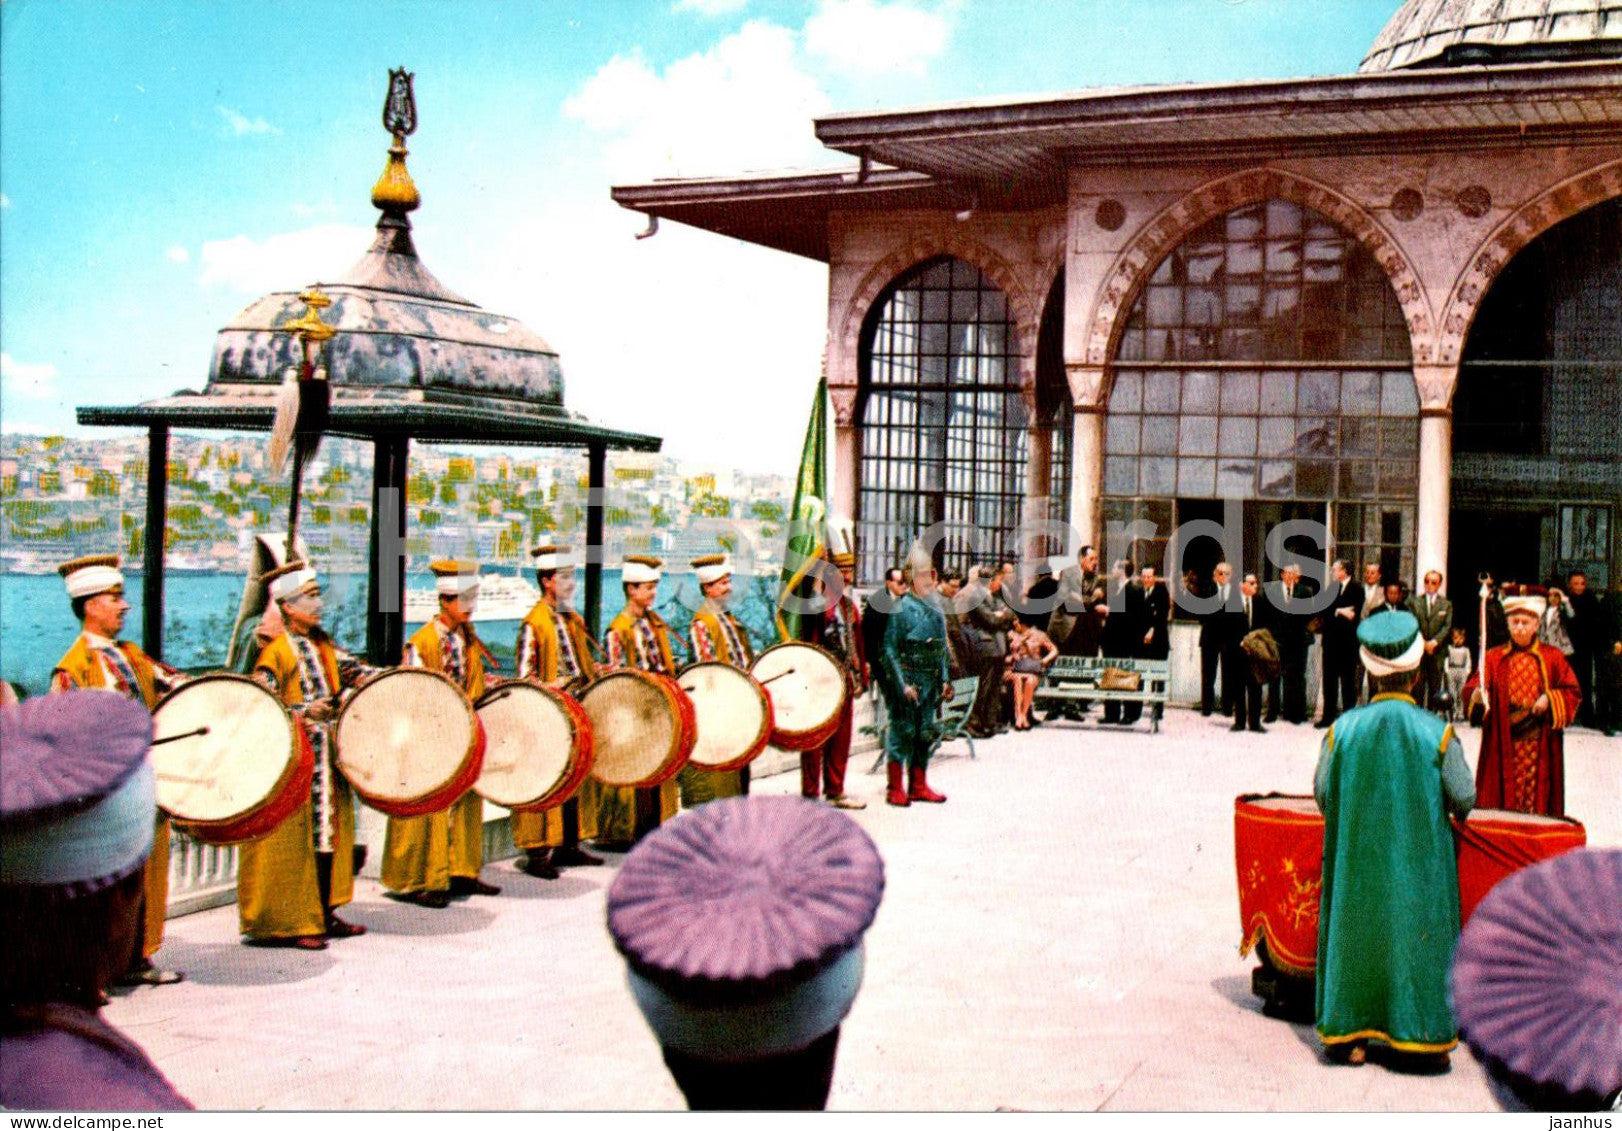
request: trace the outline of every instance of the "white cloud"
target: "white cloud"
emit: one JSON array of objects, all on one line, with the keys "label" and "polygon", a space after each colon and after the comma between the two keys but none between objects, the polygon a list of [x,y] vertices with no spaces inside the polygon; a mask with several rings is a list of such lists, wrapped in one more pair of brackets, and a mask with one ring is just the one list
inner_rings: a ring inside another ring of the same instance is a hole
[{"label": "white cloud", "polygon": [[739,11],[747,6],[748,0],[678,0],[672,7],[673,12],[692,11],[708,17],[715,17]]},{"label": "white cloud", "polygon": [[203,243],[200,256],[202,284],[256,295],[304,286],[315,281],[329,281],[341,275],[362,256],[375,233],[370,228],[333,224],[273,235],[258,241],[244,235]]},{"label": "white cloud", "polygon": [[11,207],[11,202],[8,195],[0,191],[0,209],[7,209]]},{"label": "white cloud", "polygon": [[828,153],[815,141],[810,120],[830,107],[828,96],[800,63],[792,30],[753,20],[706,52],[681,58],[658,73],[637,53],[611,59],[564,103],[565,115],[610,138],[602,148],[612,176],[636,180],[808,163],[827,163]]},{"label": "white cloud", "polygon": [[166,259],[170,262],[178,264],[187,264],[191,258],[189,251],[184,246],[176,244],[167,248],[164,254]]},{"label": "white cloud", "polygon": [[234,136],[257,135],[264,134],[279,135],[282,131],[261,117],[251,119],[233,109],[223,106],[217,108]]},{"label": "white cloud", "polygon": [[[514,224],[496,262],[482,255],[478,286],[457,288],[476,303],[523,320],[560,353],[568,407],[610,427],[665,437],[665,451],[680,458],[707,459],[741,469],[794,474],[822,358],[828,272],[818,263],[667,223],[652,240],[633,239],[643,221],[608,202],[580,201]],[[455,285],[469,277],[463,264],[447,264],[440,277]]]},{"label": "white cloud", "polygon": [[0,353],[0,384],[7,395],[24,397],[32,399],[46,399],[53,395],[59,374],[55,365],[50,363],[30,364],[15,361],[9,353]]},{"label": "white cloud", "polygon": [[866,75],[896,73],[922,75],[928,62],[944,50],[951,32],[951,19],[941,10],[928,10],[905,3],[884,3],[873,0],[821,0],[817,10],[808,20],[804,29],[806,51],[838,70]]}]

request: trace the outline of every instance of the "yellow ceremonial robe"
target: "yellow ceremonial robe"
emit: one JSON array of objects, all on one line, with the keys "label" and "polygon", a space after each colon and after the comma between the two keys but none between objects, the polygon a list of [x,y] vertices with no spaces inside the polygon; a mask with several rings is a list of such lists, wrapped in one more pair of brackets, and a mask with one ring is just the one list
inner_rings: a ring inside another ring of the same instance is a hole
[{"label": "yellow ceremonial robe", "polygon": [[[477,878],[483,861],[483,802],[472,790],[447,809],[416,818],[388,818],[381,872],[383,885],[394,892],[445,891],[452,877]],[[436,616],[414,634],[409,642],[424,667],[442,672],[442,634],[451,632]],[[469,625],[464,631],[465,676],[462,689],[475,701],[484,693],[483,646]]]},{"label": "yellow ceremonial robe", "polygon": [[[693,661],[713,660],[731,665],[747,671],[752,661],[744,628],[735,618],[707,602],[694,614],[690,631]],[[677,776],[682,808],[691,808],[715,799],[742,795],[745,791],[741,771],[716,771],[689,764]],[[734,634],[743,651],[743,655],[734,655],[727,629]],[[723,626],[721,617],[726,617],[727,624]]]},{"label": "yellow ceremonial robe", "polygon": [[[543,599],[532,608],[520,630],[517,651],[518,675],[551,685],[561,677],[560,615],[583,673],[589,677],[595,669],[583,620],[571,610],[556,610]],[[514,846],[521,849],[560,846],[563,842],[563,818],[561,806],[539,812],[512,812],[509,820]],[[578,834],[581,839],[589,839],[597,835],[598,783],[589,777],[578,792]]]},{"label": "yellow ceremonial robe", "polygon": [[[240,932],[253,938],[285,938],[325,934],[326,915],[320,897],[315,843],[313,801],[307,800],[268,836],[239,846],[237,888]],[[335,830],[330,900],[334,908],[350,902],[353,896],[354,805],[350,789],[341,778],[334,781]],[[263,647],[254,669],[269,674],[284,705],[294,708],[306,702],[300,666],[292,642],[285,633]],[[323,639],[313,641],[330,687],[341,686],[337,663],[331,643]]]},{"label": "yellow ceremonial robe", "polygon": [[[607,634],[611,639],[610,656],[618,654],[626,665],[655,671],[674,676],[676,670],[670,643],[669,630],[661,618],[650,611],[646,615],[652,628],[658,652],[657,657],[644,657],[636,642],[636,619],[626,607],[612,620]],[[630,843],[635,837],[635,788],[600,787],[597,814],[598,838],[606,843]],[[673,778],[659,786],[660,821],[672,819],[678,810],[678,787]]]},{"label": "yellow ceremonial robe", "polygon": [[[143,888],[144,902],[140,945],[142,957],[149,959],[161,948],[166,914],[169,881],[170,827],[168,820],[160,810],[156,818],[153,846],[144,867]],[[113,690],[107,686],[102,662],[89,647],[82,633],[55,667],[53,689],[64,684],[77,688]],[[154,666],[142,649],[132,643],[117,641],[115,645],[134,671],[141,700],[150,712],[159,699]]]}]

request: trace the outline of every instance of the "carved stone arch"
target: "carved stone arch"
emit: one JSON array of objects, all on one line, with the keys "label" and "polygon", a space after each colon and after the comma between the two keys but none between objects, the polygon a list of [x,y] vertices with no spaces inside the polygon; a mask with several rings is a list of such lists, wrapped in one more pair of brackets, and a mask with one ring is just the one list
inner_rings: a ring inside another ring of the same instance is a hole
[{"label": "carved stone arch", "polygon": [[1215,180],[1194,190],[1147,222],[1117,257],[1104,278],[1090,318],[1084,365],[1105,368],[1113,357],[1126,315],[1156,265],[1201,225],[1236,208],[1270,199],[1282,199],[1312,209],[1336,223],[1368,250],[1383,269],[1398,298],[1408,326],[1414,364],[1428,363],[1433,355],[1435,319],[1427,295],[1411,262],[1398,244],[1366,209],[1326,186],[1298,175],[1268,168],[1257,168]]},{"label": "carved stone arch", "polygon": [[1518,209],[1485,237],[1469,260],[1446,303],[1437,342],[1438,361],[1456,366],[1462,358],[1462,349],[1486,293],[1512,259],[1545,232],[1557,224],[1607,200],[1622,197],[1622,160],[1616,159],[1555,185]]},{"label": "carved stone arch", "polygon": [[929,260],[946,255],[971,264],[991,279],[1004,294],[1014,321],[1020,362],[1019,385],[1035,394],[1035,355],[1040,316],[1039,303],[1033,302],[1029,289],[1021,283],[1018,272],[994,251],[979,242],[954,233],[926,232],[917,234],[882,259],[866,273],[846,307],[840,325],[840,338],[847,357],[858,357],[862,328],[868,315],[883,292],[909,270]]}]

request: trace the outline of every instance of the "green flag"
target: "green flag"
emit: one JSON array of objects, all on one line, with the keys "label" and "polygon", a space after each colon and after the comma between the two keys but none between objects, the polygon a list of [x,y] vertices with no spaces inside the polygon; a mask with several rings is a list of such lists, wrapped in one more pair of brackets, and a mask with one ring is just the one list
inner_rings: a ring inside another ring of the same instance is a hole
[{"label": "green flag", "polygon": [[819,381],[806,433],[789,524],[776,620],[781,639],[798,639],[801,613],[785,606],[788,597],[798,590],[824,549],[824,525],[827,513],[826,451],[827,447],[827,381],[825,376]]}]

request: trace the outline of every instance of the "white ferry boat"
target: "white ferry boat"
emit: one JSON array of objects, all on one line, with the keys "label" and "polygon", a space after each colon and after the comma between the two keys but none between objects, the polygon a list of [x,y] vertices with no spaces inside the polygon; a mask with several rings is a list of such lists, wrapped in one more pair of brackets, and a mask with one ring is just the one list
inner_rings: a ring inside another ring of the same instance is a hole
[{"label": "white ferry boat", "polygon": [[[533,582],[521,576],[488,573],[482,575],[478,598],[473,619],[474,623],[522,620],[540,598],[539,590]],[[436,591],[431,588],[411,588],[407,593],[405,619],[410,623],[425,623],[438,613],[438,597]]]}]

